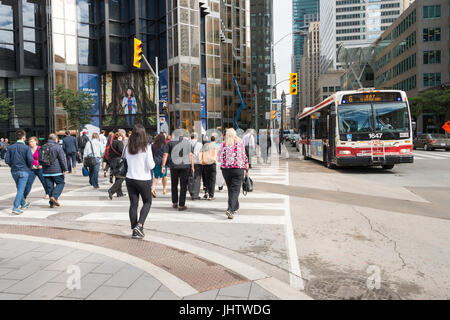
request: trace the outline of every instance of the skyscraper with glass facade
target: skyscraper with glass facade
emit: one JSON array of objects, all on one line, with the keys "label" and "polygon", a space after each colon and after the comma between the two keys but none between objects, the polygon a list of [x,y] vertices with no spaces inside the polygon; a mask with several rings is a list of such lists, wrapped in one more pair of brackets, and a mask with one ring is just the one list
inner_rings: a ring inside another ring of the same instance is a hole
[{"label": "skyscraper with glass facade", "polygon": [[[87,91],[94,97],[93,118],[87,130],[130,128],[136,123],[141,123],[151,131],[156,129],[156,88],[154,76],[145,65],[139,70],[132,66],[134,36],[144,42],[144,53],[154,70],[156,56],[159,60],[160,94],[160,115],[170,122],[170,129],[181,127],[191,129],[196,121],[201,121],[204,128],[215,128],[219,126],[231,126],[239,104],[232,77],[237,79],[243,96],[249,106],[250,90],[250,33],[249,0],[94,0],[0,0],[0,89],[13,99],[14,108],[8,121],[0,122],[0,136],[10,136],[18,127],[26,129],[29,133],[43,137],[50,131],[62,131],[67,128],[76,129],[69,121],[65,110],[54,101],[53,90],[59,85],[75,90]],[[138,103],[135,110],[126,105],[126,96],[129,88]],[[239,121],[246,123],[251,121],[251,112],[243,112]]]},{"label": "skyscraper with glass facade", "polygon": [[[265,112],[270,111],[270,87],[268,84],[268,77],[270,70],[271,41],[273,40],[273,0],[255,0],[251,2],[251,30],[252,64],[252,79],[253,101],[252,108],[254,117],[252,123],[255,128],[266,128],[267,122],[265,118]],[[256,126],[256,120],[258,123]]]},{"label": "skyscraper with glass facade", "polygon": [[[300,72],[302,58],[304,54],[304,47],[306,39],[306,36],[310,22],[319,20],[319,0],[293,0],[292,4],[293,16],[293,23],[292,32],[304,31],[302,34],[294,34],[293,37],[292,72]],[[303,93],[299,92],[299,95],[293,96],[292,101],[293,117],[299,112],[299,96]],[[299,76],[302,77],[301,73]]]}]

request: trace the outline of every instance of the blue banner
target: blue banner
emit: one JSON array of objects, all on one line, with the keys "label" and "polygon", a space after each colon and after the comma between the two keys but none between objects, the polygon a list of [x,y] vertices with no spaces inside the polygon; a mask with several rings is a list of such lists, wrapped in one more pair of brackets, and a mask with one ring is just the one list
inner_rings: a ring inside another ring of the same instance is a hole
[{"label": "blue banner", "polygon": [[100,117],[99,102],[99,79],[97,74],[79,73],[78,78],[79,86],[79,90],[85,92],[90,93],[95,100],[95,102],[92,107],[93,116],[93,120],[90,125],[95,127],[100,128],[100,120],[99,115]]},{"label": "blue banner", "polygon": [[202,83],[200,86],[200,93],[201,113],[201,117],[202,125],[204,130],[207,130],[207,118],[206,91],[206,84]]},{"label": "blue banner", "polygon": [[159,103],[160,119],[157,119],[157,121],[160,121],[161,131],[168,131],[168,111],[167,112],[164,110],[168,110],[168,93],[169,93],[168,86],[168,69],[164,69],[160,71],[159,72],[159,98],[160,102]]}]

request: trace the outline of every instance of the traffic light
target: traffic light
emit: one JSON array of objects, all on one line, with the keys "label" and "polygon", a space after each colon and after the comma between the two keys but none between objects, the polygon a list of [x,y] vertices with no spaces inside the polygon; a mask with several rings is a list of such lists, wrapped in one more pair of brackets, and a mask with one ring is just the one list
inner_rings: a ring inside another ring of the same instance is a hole
[{"label": "traffic light", "polygon": [[298,93],[298,74],[296,73],[290,73],[290,94],[293,95],[297,95]]},{"label": "traffic light", "polygon": [[143,42],[136,38],[134,38],[134,57],[133,66],[137,68],[140,68],[141,66],[141,62],[143,58]]},{"label": "traffic light", "polygon": [[271,113],[271,120],[274,120],[276,117],[276,110],[272,110]]}]

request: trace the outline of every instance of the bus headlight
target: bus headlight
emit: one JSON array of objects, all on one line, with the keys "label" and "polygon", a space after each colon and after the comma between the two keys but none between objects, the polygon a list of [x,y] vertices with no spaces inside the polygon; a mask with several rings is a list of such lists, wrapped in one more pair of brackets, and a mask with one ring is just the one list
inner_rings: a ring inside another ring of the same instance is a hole
[{"label": "bus headlight", "polygon": [[402,154],[410,153],[411,151],[411,149],[401,149],[400,152]]},{"label": "bus headlight", "polygon": [[340,149],[339,154],[344,155],[351,155],[351,151],[347,150],[341,150]]}]

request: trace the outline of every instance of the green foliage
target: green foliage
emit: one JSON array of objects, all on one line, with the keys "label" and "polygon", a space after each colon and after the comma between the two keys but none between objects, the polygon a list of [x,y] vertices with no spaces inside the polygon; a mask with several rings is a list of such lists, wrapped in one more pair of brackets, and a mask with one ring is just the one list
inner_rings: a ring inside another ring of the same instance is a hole
[{"label": "green foliage", "polygon": [[440,89],[434,89],[423,92],[416,96],[409,99],[411,110],[412,115],[416,117],[423,113],[430,113],[450,119],[450,89],[438,90]]},{"label": "green foliage", "polygon": [[156,115],[151,116],[147,117],[148,122],[150,126],[156,126],[157,124],[157,122]]},{"label": "green foliage", "polygon": [[55,94],[56,102],[62,104],[64,110],[68,113],[68,117],[71,124],[75,125],[78,129],[82,129],[86,125],[92,122],[93,113],[92,109],[92,105],[95,103],[95,99],[88,93],[80,91],[75,91],[68,89],[61,85],[58,85],[54,93]]},{"label": "green foliage", "polygon": [[14,106],[13,107],[12,101],[10,98],[6,97],[6,95],[0,92],[0,121],[6,121],[9,119],[9,115]]}]

